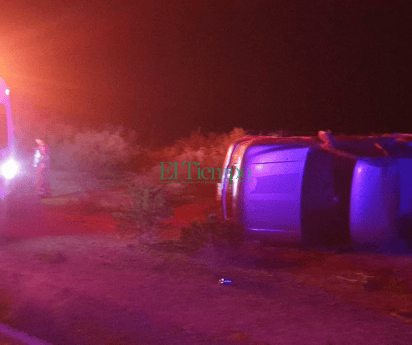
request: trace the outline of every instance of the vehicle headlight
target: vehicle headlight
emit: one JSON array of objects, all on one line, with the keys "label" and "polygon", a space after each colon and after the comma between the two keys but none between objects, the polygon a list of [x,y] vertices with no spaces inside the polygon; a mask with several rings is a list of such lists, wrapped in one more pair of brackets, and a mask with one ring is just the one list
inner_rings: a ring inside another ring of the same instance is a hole
[{"label": "vehicle headlight", "polygon": [[1,165],[1,173],[4,178],[8,179],[12,179],[18,174],[19,170],[19,164],[13,158],[9,158],[5,163]]}]

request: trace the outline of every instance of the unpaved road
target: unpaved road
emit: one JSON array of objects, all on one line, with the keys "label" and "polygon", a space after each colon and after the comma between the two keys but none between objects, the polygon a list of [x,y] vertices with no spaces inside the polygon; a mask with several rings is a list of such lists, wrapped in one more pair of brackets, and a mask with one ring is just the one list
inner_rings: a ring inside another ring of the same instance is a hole
[{"label": "unpaved road", "polygon": [[[36,224],[29,218],[18,217],[7,226],[0,247],[0,313],[1,321],[53,344],[132,344],[343,344],[412,344],[412,326],[388,315],[380,314],[345,303],[320,289],[299,284],[287,269],[280,267],[265,275],[264,271],[238,266],[223,265],[218,259],[207,259],[204,264],[176,251],[159,250],[132,240],[116,236],[113,222],[107,214],[98,213],[87,216],[42,206]],[[233,279],[232,285],[218,285],[218,279],[223,276]]]}]

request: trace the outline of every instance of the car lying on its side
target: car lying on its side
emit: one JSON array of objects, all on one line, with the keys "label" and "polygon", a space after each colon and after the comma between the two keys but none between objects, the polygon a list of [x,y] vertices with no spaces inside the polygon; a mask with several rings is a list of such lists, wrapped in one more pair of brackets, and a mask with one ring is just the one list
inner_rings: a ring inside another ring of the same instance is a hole
[{"label": "car lying on its side", "polygon": [[247,137],[233,144],[227,153],[224,168],[230,169],[232,178],[224,177],[218,189],[218,198],[221,202],[224,219],[232,219],[245,227],[245,235],[251,238],[273,241],[281,238],[310,244],[355,242],[376,244],[398,238],[411,240],[412,230],[412,135],[400,134],[367,137],[345,136],[333,137],[329,132],[319,132],[319,137]]}]

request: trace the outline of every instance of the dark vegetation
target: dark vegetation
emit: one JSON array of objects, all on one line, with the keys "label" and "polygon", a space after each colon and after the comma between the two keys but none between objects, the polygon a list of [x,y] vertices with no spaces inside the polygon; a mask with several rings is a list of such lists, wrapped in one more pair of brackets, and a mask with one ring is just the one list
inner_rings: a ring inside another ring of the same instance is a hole
[{"label": "dark vegetation", "polygon": [[[141,143],[135,132],[124,127],[105,124],[94,128],[76,128],[72,126],[47,120],[42,126],[38,125],[20,123],[17,129],[17,133],[19,145],[29,161],[32,156],[35,138],[43,138],[51,148],[51,168],[57,178],[56,187],[70,184],[80,185],[83,190],[98,189],[111,189],[121,193],[123,200],[111,209],[115,218],[119,223],[119,231],[140,235],[160,232],[158,222],[173,215],[173,208],[191,202],[200,196],[214,199],[217,179],[210,183],[186,184],[182,183],[164,184],[158,182],[161,176],[161,162],[176,162],[179,176],[184,180],[188,169],[181,163],[186,162],[195,162],[202,167],[221,168],[228,147],[235,140],[247,134],[245,130],[237,128],[226,134],[193,132],[189,137],[177,140],[173,145],[161,148],[150,148]],[[211,245],[215,248],[239,245],[241,237],[241,227],[222,220],[216,214],[212,214],[205,220],[195,220],[182,230],[180,243],[192,251],[197,251],[205,245]],[[90,200],[82,200],[85,210],[94,209],[101,210],[103,205],[90,205]]]}]

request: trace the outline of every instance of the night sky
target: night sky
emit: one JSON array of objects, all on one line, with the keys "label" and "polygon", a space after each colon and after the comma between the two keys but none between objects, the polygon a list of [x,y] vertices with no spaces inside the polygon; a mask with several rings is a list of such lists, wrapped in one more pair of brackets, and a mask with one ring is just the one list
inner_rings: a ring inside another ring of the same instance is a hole
[{"label": "night sky", "polygon": [[101,1],[38,0],[1,2],[0,71],[12,89],[15,116],[30,118],[56,117],[68,123],[93,125],[105,122],[123,124],[136,130],[144,142],[166,144],[199,128],[203,132],[226,132],[236,127],[257,131],[273,131],[280,129],[302,132],[310,132],[322,129],[351,134],[377,132],[412,132],[411,109],[411,14],[410,1],[351,0],[333,1],[193,0]]}]

